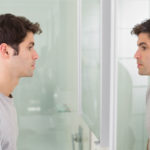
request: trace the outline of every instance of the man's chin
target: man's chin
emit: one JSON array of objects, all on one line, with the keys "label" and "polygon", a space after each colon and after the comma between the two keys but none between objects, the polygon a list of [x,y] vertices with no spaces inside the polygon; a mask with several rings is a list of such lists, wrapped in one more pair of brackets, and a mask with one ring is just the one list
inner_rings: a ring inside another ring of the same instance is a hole
[{"label": "man's chin", "polygon": [[33,73],[29,73],[23,76],[21,77],[33,77]]}]

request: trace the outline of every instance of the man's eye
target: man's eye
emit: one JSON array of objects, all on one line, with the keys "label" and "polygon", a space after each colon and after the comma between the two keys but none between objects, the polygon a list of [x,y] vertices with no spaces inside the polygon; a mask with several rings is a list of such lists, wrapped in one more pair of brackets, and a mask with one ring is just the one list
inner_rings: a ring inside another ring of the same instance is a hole
[{"label": "man's eye", "polygon": [[29,47],[29,51],[30,50],[34,47]]}]

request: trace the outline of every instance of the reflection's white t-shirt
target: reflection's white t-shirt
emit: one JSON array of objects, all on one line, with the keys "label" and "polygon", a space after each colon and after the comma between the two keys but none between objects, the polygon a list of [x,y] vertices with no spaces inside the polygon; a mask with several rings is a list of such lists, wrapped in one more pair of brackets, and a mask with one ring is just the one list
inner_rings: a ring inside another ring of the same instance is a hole
[{"label": "reflection's white t-shirt", "polygon": [[13,98],[8,97],[0,93],[0,150],[16,150],[16,144],[18,133],[17,119],[16,108],[15,110]]}]

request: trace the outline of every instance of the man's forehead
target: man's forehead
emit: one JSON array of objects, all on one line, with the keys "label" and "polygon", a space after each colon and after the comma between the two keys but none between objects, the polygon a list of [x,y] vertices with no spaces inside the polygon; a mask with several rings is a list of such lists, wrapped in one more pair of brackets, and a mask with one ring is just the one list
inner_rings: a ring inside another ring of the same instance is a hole
[{"label": "man's forehead", "polygon": [[34,34],[32,32],[28,32],[25,38],[24,39],[24,40],[29,41],[35,40],[34,39]]}]

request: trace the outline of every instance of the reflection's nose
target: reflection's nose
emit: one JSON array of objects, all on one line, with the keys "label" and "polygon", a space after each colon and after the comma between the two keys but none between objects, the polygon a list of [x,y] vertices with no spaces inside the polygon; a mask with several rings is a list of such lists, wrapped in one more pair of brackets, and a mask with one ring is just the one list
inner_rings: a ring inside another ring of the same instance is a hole
[{"label": "reflection's nose", "polygon": [[141,51],[137,50],[134,56],[135,59],[137,59],[141,57],[140,52]]}]

